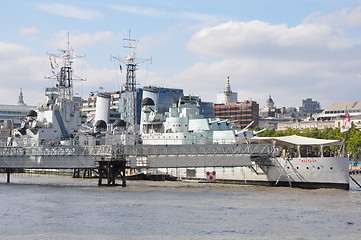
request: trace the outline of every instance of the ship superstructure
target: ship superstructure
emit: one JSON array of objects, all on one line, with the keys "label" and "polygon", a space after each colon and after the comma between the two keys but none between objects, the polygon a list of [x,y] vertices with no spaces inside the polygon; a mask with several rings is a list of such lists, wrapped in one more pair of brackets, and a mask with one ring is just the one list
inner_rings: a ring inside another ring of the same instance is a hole
[{"label": "ship superstructure", "polygon": [[[22,121],[21,128],[14,130],[13,145],[18,145],[37,146],[47,144],[58,144],[62,141],[68,140],[75,136],[77,131],[85,121],[85,117],[81,113],[79,108],[80,104],[80,97],[74,97],[73,92],[73,83],[75,79],[81,81],[85,80],[74,76],[72,67],[73,59],[76,58],[68,42],[68,48],[64,50],[58,50],[62,53],[59,55],[53,54],[49,54],[49,57],[54,75],[46,78],[56,80],[56,84],[55,87],[46,88],[45,95],[47,99],[46,103],[39,106],[38,109],[29,111],[26,118]],[[59,71],[56,59],[60,59],[63,61]],[[54,72],[58,70],[57,74]]]},{"label": "ship superstructure", "polygon": [[141,122],[142,138],[143,144],[148,145],[154,144],[157,145],[171,145],[194,144],[232,144],[236,143],[235,133],[232,127],[232,123],[226,119],[212,118],[204,118],[204,116],[199,113],[199,97],[195,96],[182,96],[169,108],[169,112],[162,114],[158,114],[154,106],[154,101],[150,98],[143,99],[142,104],[142,113]]}]

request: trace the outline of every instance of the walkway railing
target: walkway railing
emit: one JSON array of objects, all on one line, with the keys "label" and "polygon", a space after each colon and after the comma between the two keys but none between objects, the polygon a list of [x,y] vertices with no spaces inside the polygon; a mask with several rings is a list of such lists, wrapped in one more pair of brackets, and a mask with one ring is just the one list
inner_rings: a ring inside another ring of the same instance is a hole
[{"label": "walkway railing", "polygon": [[143,145],[125,146],[124,151],[125,155],[136,155],[140,156],[155,155],[208,155],[212,154],[216,155],[229,154],[249,154],[252,156],[259,156],[270,155],[272,150],[272,146],[267,144],[224,144],[206,144],[202,145]]}]

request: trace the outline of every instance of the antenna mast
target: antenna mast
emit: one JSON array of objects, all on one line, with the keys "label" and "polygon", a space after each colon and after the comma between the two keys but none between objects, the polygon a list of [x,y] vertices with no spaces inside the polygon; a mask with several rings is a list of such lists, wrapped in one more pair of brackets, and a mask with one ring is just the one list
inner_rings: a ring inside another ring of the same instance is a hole
[{"label": "antenna mast", "polygon": [[[75,75],[73,79],[73,69],[72,67],[73,59],[78,58],[73,49],[70,47],[69,34],[68,32],[67,41],[67,49],[59,49],[60,54],[52,54],[48,53],[52,70],[54,75],[44,77],[48,79],[54,79],[58,81],[56,85],[59,96],[60,103],[62,101],[72,101],[73,95],[73,81],[76,80],[85,81],[85,79],[76,76]],[[56,68],[58,68],[58,63],[56,62],[56,58],[61,58],[63,61],[63,65],[58,73],[55,73]],[[54,104],[55,102],[50,103]]]},{"label": "antenna mast", "polygon": [[136,130],[135,127],[137,123],[136,112],[136,84],[137,86],[136,77],[136,72],[138,64],[148,61],[151,63],[151,59],[142,59],[136,58],[136,54],[135,50],[137,46],[138,42],[137,40],[131,38],[131,34],[130,29],[128,37],[123,39],[127,44],[122,47],[128,48],[129,52],[127,56],[122,58],[118,57],[111,56],[111,60],[113,58],[124,63],[127,67],[126,76],[126,81],[124,85],[124,90],[126,93],[126,100],[124,104],[125,106],[125,118],[127,126],[127,129],[134,132]]}]

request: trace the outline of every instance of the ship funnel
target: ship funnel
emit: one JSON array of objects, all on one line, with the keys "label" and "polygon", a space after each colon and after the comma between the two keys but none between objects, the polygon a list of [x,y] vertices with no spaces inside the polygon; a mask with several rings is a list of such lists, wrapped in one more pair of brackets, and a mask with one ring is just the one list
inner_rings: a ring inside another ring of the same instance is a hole
[{"label": "ship funnel", "polygon": [[106,123],[108,124],[109,122],[109,118],[110,100],[110,94],[104,93],[99,93],[97,94],[96,105],[96,112],[94,121],[97,122],[98,120],[102,120]]}]

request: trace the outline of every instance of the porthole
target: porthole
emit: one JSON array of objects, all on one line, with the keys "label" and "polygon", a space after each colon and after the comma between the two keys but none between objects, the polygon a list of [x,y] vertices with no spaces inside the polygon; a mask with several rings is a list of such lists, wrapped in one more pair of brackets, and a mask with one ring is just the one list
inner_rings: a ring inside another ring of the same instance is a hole
[{"label": "porthole", "polygon": [[334,167],[330,167],[330,170],[334,169],[332,168]]},{"label": "porthole", "polygon": [[309,167],[306,167],[306,169],[309,169]]}]

